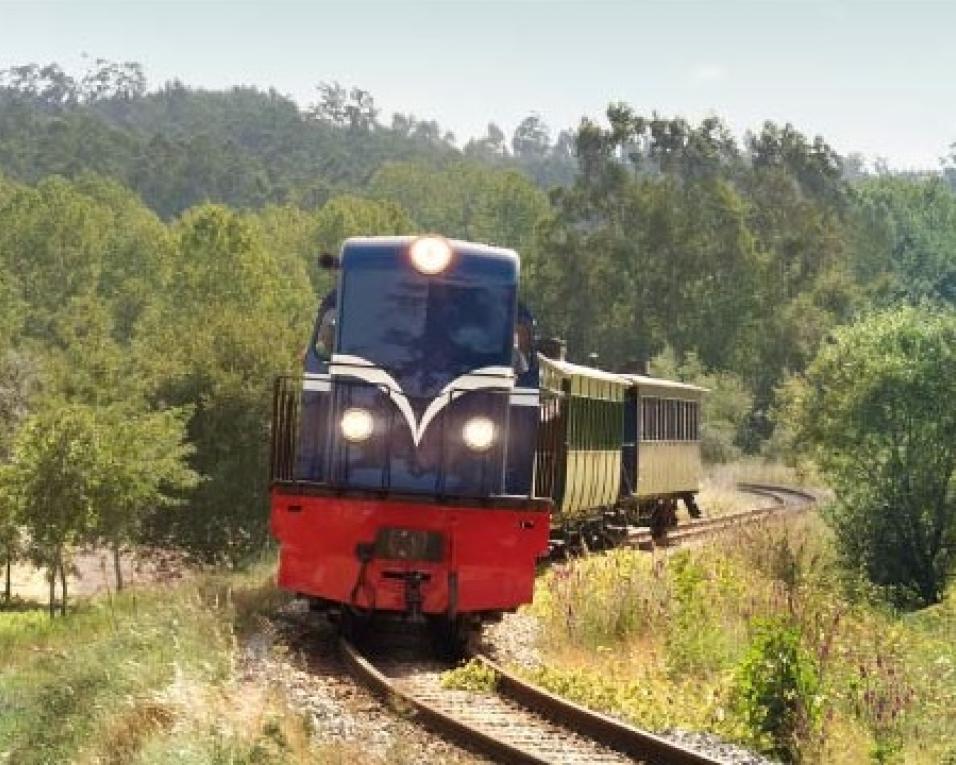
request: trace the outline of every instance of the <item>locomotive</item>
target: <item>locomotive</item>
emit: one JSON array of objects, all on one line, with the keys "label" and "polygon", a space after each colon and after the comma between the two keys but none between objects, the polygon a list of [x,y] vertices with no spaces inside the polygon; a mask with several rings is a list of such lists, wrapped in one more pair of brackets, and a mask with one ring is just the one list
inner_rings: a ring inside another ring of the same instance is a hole
[{"label": "locomotive", "polygon": [[633,522],[672,523],[679,498],[694,515],[699,469],[699,406],[702,389],[646,376],[616,374],[568,363],[561,353],[537,353],[534,316],[518,302],[519,258],[513,250],[430,236],[348,238],[338,260],[338,287],[321,302],[305,358],[303,376],[278,378],[274,388],[271,460],[271,529],[279,544],[279,585],[309,599],[314,608],[329,611],[351,629],[375,613],[387,613],[431,625],[441,644],[460,647],[477,626],[531,600],[537,562],[556,544],[602,544]]}]

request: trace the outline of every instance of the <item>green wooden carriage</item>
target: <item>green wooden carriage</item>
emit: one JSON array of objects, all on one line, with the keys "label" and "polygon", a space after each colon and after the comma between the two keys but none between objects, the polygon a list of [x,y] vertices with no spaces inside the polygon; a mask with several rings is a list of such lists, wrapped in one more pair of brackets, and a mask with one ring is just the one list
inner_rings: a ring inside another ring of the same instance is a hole
[{"label": "green wooden carriage", "polygon": [[[626,417],[633,418],[630,427],[625,426],[626,436],[623,451],[623,478],[626,485],[621,500],[635,508],[643,518],[664,511],[669,517],[664,520],[671,524],[678,499],[683,500],[692,516],[699,515],[694,497],[698,491],[702,472],[700,446],[700,408],[706,389],[686,383],[639,375],[620,375],[631,384]],[[636,448],[627,448],[633,442]]]},{"label": "green wooden carriage", "polygon": [[700,451],[700,403],[706,389],[688,384],[639,375],[613,373],[540,356],[542,411],[536,467],[536,494],[554,499],[556,523],[564,523],[589,520],[611,510],[626,510],[636,521],[673,523],[677,499],[683,499],[692,514],[698,514],[694,498],[699,488],[701,470]]},{"label": "green wooden carriage", "polygon": [[592,515],[596,509],[612,507],[617,501],[621,484],[621,449],[625,398],[630,384],[618,375],[541,356],[541,388],[545,396],[551,395],[558,405],[543,409],[542,428],[547,430],[548,440],[555,444],[551,495],[555,503],[555,515],[561,519],[576,519]]}]

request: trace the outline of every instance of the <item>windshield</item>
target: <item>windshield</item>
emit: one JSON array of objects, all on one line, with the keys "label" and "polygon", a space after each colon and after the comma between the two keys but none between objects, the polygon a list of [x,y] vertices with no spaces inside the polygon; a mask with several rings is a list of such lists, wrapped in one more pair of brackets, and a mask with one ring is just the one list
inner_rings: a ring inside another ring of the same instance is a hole
[{"label": "windshield", "polygon": [[429,277],[382,262],[368,262],[349,272],[343,282],[342,312],[340,316],[339,353],[359,356],[388,371],[409,395],[431,397],[458,375],[488,366],[511,366],[515,301],[515,286],[507,283],[481,283],[474,279]]}]

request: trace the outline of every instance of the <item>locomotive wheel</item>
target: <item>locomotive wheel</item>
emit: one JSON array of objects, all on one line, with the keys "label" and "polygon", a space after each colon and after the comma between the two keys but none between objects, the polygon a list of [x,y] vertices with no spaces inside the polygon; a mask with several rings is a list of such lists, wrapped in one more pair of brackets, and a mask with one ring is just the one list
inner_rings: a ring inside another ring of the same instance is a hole
[{"label": "locomotive wheel", "polygon": [[371,631],[371,624],[374,617],[373,613],[359,610],[344,606],[336,618],[340,635],[352,643],[360,644],[367,638]]}]

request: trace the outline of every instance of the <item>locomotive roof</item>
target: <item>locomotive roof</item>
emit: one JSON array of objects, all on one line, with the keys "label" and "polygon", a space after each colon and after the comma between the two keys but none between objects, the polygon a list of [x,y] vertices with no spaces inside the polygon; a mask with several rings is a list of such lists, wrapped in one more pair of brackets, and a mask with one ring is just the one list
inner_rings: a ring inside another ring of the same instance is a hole
[{"label": "locomotive roof", "polygon": [[[432,235],[426,234],[419,235],[385,236],[350,237],[343,242],[342,252],[353,247],[367,249],[386,249],[410,245],[415,240]],[[475,254],[482,254],[515,260],[518,261],[518,254],[512,249],[479,243],[442,237],[455,249]]]}]

